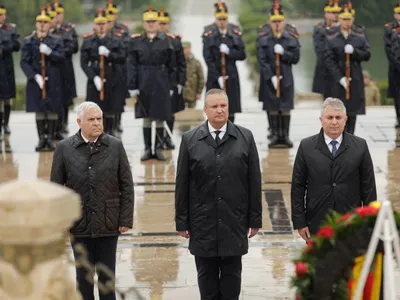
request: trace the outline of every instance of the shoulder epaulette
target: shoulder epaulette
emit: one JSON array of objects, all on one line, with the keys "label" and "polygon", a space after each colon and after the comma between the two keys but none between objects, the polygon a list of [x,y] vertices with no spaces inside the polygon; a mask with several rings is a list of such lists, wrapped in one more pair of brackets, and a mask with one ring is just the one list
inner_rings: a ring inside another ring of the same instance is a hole
[{"label": "shoulder epaulette", "polygon": [[232,32],[238,35],[242,35],[242,32],[236,29],[233,29]]},{"label": "shoulder epaulette", "polygon": [[120,33],[116,33],[118,32],[114,33],[114,36],[121,37],[123,35]]},{"label": "shoulder epaulette", "polygon": [[87,34],[83,35],[83,38],[87,38],[94,35],[96,33],[93,31]]},{"label": "shoulder epaulette", "polygon": [[16,26],[16,24],[12,23],[8,23],[5,25],[15,28]]},{"label": "shoulder epaulette", "polygon": [[121,28],[117,28],[117,31],[121,33],[124,33],[125,31],[125,30]]},{"label": "shoulder epaulette", "polygon": [[128,27],[125,23],[119,22],[119,24],[125,27]]},{"label": "shoulder epaulette", "polygon": [[32,31],[34,32],[29,33],[24,36],[24,38],[27,38],[35,34],[36,32],[37,31]]},{"label": "shoulder epaulette", "polygon": [[387,27],[391,26],[393,23],[391,22],[386,23],[384,26]]},{"label": "shoulder epaulette", "polygon": [[166,33],[166,35],[172,38],[175,38],[175,35],[171,33]]},{"label": "shoulder epaulette", "polygon": [[68,23],[68,26],[72,27],[70,28],[75,28],[75,24],[71,23]]},{"label": "shoulder epaulette", "polygon": [[133,34],[132,33],[131,38],[138,38],[142,35],[140,34]]},{"label": "shoulder epaulette", "polygon": [[232,27],[232,28],[240,31],[240,26],[239,26],[235,24],[230,23],[230,24]]},{"label": "shoulder epaulette", "polygon": [[392,30],[392,32],[398,32],[400,29],[400,27],[394,27]]},{"label": "shoulder epaulette", "polygon": [[292,32],[289,32],[289,34],[297,39],[299,38],[299,35],[296,34]]},{"label": "shoulder epaulette", "polygon": [[69,32],[70,29],[66,27],[62,26],[59,28],[64,31]]},{"label": "shoulder epaulette", "polygon": [[209,32],[206,32],[202,35],[207,36],[208,36],[212,34],[214,32],[211,31],[207,31]]},{"label": "shoulder epaulette", "polygon": [[176,38],[181,39],[182,39],[182,36],[179,34],[177,34],[176,36],[175,34]]},{"label": "shoulder epaulette", "polygon": [[267,26],[269,24],[263,24],[258,27],[260,29],[261,29]]}]

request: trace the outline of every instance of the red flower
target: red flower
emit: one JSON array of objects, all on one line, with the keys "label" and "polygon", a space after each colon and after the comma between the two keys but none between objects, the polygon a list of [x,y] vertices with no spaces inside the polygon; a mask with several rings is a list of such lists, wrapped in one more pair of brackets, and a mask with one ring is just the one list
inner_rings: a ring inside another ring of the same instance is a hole
[{"label": "red flower", "polygon": [[322,228],[317,232],[316,236],[320,236],[325,238],[328,239],[333,237],[334,236],[334,232],[333,228],[329,225],[326,226]]},{"label": "red flower", "polygon": [[357,214],[363,218],[365,218],[369,216],[372,216],[377,215],[378,211],[379,213],[379,209],[375,207],[371,206],[365,206],[363,207],[359,207],[355,209],[355,211]]},{"label": "red flower", "polygon": [[342,218],[343,221],[347,221],[349,219],[354,215],[350,213],[347,213],[343,215]]},{"label": "red flower", "polygon": [[310,240],[306,241],[306,244],[310,246],[311,246],[315,245],[315,241],[313,240]]},{"label": "red flower", "polygon": [[308,273],[308,268],[307,264],[306,264],[302,262],[297,262],[295,266],[295,270],[296,274],[297,277],[301,277],[306,274]]},{"label": "red flower", "polygon": [[307,246],[304,249],[304,253],[306,253],[314,249],[315,243],[315,241],[311,240],[307,241],[306,242]]}]

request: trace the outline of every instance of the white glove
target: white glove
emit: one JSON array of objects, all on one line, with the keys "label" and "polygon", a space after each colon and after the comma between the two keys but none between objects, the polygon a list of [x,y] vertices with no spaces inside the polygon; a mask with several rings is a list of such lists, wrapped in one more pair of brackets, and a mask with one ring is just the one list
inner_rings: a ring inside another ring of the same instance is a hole
[{"label": "white glove", "polygon": [[173,90],[170,90],[170,96],[171,98],[174,92]]},{"label": "white glove", "polygon": [[108,57],[110,53],[110,49],[109,51],[105,46],[99,46],[98,50],[98,54],[101,55],[106,56],[104,57]]},{"label": "white glove", "polygon": [[220,51],[221,53],[225,53],[225,54],[229,55],[230,50],[228,46],[227,45],[223,43],[223,44],[220,45]]},{"label": "white glove", "polygon": [[[274,75],[271,79],[273,85],[275,90],[277,89],[278,82],[277,78],[278,77]],[[280,76],[280,80],[284,77]]]},{"label": "white glove", "polygon": [[41,43],[39,49],[40,49],[40,53],[43,53],[48,56],[49,55],[51,54],[52,50],[52,49],[45,44]]},{"label": "white glove", "polygon": [[[224,83],[223,78],[221,75],[218,79],[218,83],[219,83],[221,89],[224,89]],[[228,79],[229,77],[230,76],[225,76],[225,79]]]},{"label": "white glove", "polygon": [[[342,77],[340,80],[340,84],[345,88],[343,89],[347,89],[347,84],[346,77]],[[350,81],[353,79],[349,78],[349,82]]]},{"label": "white glove", "polygon": [[283,55],[284,53],[284,49],[280,44],[276,44],[274,47],[274,52],[278,54]]},{"label": "white glove", "polygon": [[133,98],[139,95],[140,93],[141,92],[137,89],[135,90],[130,90],[128,91],[131,97]]},{"label": "white glove", "polygon": [[177,86],[179,96],[180,95],[181,95],[183,87],[183,86],[179,84]]},{"label": "white glove", "polygon": [[101,79],[99,76],[95,76],[95,78],[93,80],[97,90],[100,91],[101,91],[102,84]]},{"label": "white glove", "polygon": [[43,77],[41,75],[37,74],[34,77],[35,80],[40,88],[41,89],[43,89],[44,81],[43,82]]},{"label": "white glove", "polygon": [[344,50],[346,54],[352,54],[354,51],[354,47],[352,45],[348,44],[346,44]]}]

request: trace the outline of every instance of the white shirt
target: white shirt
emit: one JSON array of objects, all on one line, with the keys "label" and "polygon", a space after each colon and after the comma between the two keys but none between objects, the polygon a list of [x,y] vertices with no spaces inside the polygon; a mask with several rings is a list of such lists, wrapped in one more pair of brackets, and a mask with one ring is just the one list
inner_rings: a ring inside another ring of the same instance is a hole
[{"label": "white shirt", "polygon": [[[326,143],[328,147],[330,152],[332,152],[332,148],[333,148],[332,144],[330,144],[333,139],[328,136],[324,133],[324,135],[325,143]],[[343,134],[342,134],[336,139],[335,140],[339,143],[337,143],[336,147],[338,150],[342,142],[343,138]]]},{"label": "white shirt", "polygon": [[[211,126],[209,122],[207,122],[208,124],[208,128],[210,133],[215,140],[216,136],[215,130],[216,131],[218,130],[216,129]],[[221,141],[226,131],[227,127],[227,123],[220,129],[219,128],[219,132],[220,130],[219,137]]]},{"label": "white shirt", "polygon": [[[83,136],[82,132],[81,131],[81,136],[86,143],[89,143],[89,140]],[[96,142],[98,140],[98,136],[97,138],[92,142]]]}]

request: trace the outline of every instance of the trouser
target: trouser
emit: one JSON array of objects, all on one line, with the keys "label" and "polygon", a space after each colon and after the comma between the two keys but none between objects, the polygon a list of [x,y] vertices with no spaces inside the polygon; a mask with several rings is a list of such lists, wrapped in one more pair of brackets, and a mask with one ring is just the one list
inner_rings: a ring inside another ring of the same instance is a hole
[{"label": "trouser", "polygon": [[398,88],[397,89],[396,94],[394,99],[394,103],[396,115],[397,119],[400,119],[400,87]]},{"label": "trouser", "polygon": [[[74,253],[75,261],[79,261],[82,257],[80,253],[74,248],[80,243],[85,249],[87,253],[87,259],[91,266],[97,266],[102,265],[104,266],[115,275],[116,263],[116,253],[118,238],[118,236],[112,237],[90,238],[77,238],[75,237],[71,238],[71,243]],[[94,274],[89,272],[79,264],[76,264],[76,278],[79,290],[84,300],[94,300],[94,286],[92,282],[93,280]],[[116,295],[115,290],[103,292],[99,289],[100,300],[116,300]],[[106,285],[108,281],[110,281],[114,278],[110,278],[101,270],[97,272],[99,285]]]},{"label": "trouser", "polygon": [[104,113],[103,120],[104,132],[111,135],[114,135],[115,123],[115,114]]},{"label": "trouser", "polygon": [[203,257],[195,256],[195,260],[198,276],[198,282],[201,298],[201,300],[238,300],[240,295],[241,289],[242,258],[242,256],[218,257]]},{"label": "trouser", "polygon": [[149,118],[143,118],[143,129],[145,148],[146,150],[151,149],[152,144],[151,135],[151,125],[152,121],[156,121],[156,141],[155,148],[160,148],[162,147],[164,132],[164,125],[163,121],[159,120],[153,120]]},{"label": "trouser", "polygon": [[357,116],[355,115],[348,115],[348,119],[346,123],[345,130],[345,131],[349,133],[354,134],[355,131],[356,121]]}]

